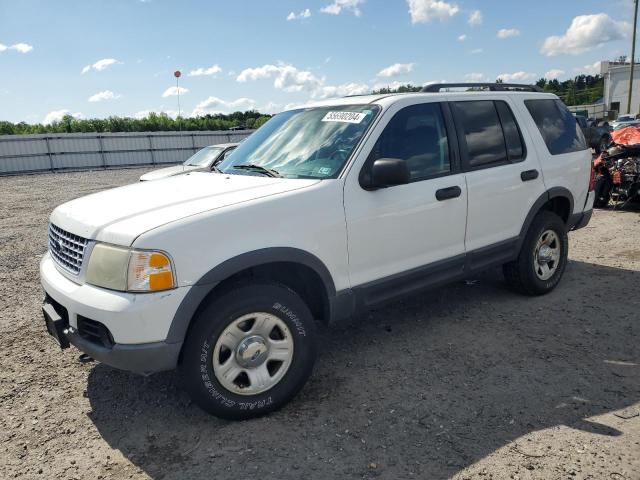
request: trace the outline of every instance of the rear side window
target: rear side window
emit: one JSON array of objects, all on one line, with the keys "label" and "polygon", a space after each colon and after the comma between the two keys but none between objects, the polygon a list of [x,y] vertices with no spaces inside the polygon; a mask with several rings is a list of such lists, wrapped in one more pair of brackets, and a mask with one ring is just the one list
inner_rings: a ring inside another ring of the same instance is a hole
[{"label": "rear side window", "polygon": [[549,151],[553,155],[557,155],[586,150],[587,146],[583,135],[574,117],[560,100],[548,99],[542,99],[538,100],[526,100],[525,104],[538,128],[544,140]]},{"label": "rear side window", "polygon": [[475,169],[501,165],[522,160],[525,153],[521,135],[511,110],[505,102],[488,100],[476,101],[452,102],[452,108],[461,140],[461,145],[463,157],[469,168]]}]

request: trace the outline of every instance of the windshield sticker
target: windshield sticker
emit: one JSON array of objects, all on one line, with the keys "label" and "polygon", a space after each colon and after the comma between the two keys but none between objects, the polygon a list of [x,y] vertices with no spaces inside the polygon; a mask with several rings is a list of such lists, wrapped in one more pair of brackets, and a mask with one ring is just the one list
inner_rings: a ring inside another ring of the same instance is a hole
[{"label": "windshield sticker", "polygon": [[366,117],[365,113],[342,111],[331,111],[326,114],[322,120],[322,122],[338,122],[359,124]]},{"label": "windshield sticker", "polygon": [[322,175],[330,175],[332,171],[332,169],[328,167],[322,167],[318,168],[318,173]]}]

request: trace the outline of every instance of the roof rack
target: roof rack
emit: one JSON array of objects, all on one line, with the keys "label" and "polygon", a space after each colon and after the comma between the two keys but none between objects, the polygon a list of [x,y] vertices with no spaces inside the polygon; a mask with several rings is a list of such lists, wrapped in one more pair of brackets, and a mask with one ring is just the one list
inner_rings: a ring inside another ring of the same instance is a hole
[{"label": "roof rack", "polygon": [[482,88],[491,91],[515,91],[538,92],[544,92],[541,88],[536,85],[507,83],[439,83],[425,86],[421,91],[427,93],[439,93],[442,89],[455,88]]}]

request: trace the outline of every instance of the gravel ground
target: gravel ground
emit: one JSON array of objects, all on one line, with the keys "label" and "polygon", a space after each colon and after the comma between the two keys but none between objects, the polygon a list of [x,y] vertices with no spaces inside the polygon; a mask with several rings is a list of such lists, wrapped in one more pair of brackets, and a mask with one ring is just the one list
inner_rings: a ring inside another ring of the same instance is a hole
[{"label": "gravel ground", "polygon": [[638,287],[640,264],[640,216],[634,211],[596,211],[589,227],[571,234],[570,262],[561,285],[546,297],[528,298],[507,291],[498,270],[387,306],[351,324],[322,332],[323,349],[310,382],[289,406],[267,417],[238,424],[209,417],[191,403],[173,372],[143,378],[94,363],[81,363],[74,348],[61,352],[46,335],[40,312],[41,291],[38,280],[38,261],[45,251],[48,214],[56,205],[81,195],[135,181],[143,169],[0,178],[0,478],[155,479],[246,479],[251,478],[304,479],[409,478],[432,479],[640,479],[640,340]]}]

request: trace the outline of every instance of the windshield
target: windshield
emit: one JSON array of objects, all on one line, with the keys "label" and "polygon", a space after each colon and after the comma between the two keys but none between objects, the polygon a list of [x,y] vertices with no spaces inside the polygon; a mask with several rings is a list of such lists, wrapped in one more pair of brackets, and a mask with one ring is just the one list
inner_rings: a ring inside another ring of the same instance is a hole
[{"label": "windshield", "polygon": [[222,151],[223,149],[219,147],[205,147],[186,160],[184,163],[185,166],[202,166],[202,167],[210,165],[212,161],[216,159]]},{"label": "windshield", "polygon": [[[275,116],[242,143],[229,158],[224,160],[217,168],[226,173],[256,175],[265,174],[264,168],[279,176],[290,178],[336,178],[380,109],[373,105],[343,106],[321,107],[283,112]],[[242,168],[242,166],[252,166],[257,168]]]},{"label": "windshield", "polygon": [[619,122],[630,121],[634,120],[634,117],[630,116],[620,116],[618,119]]}]

